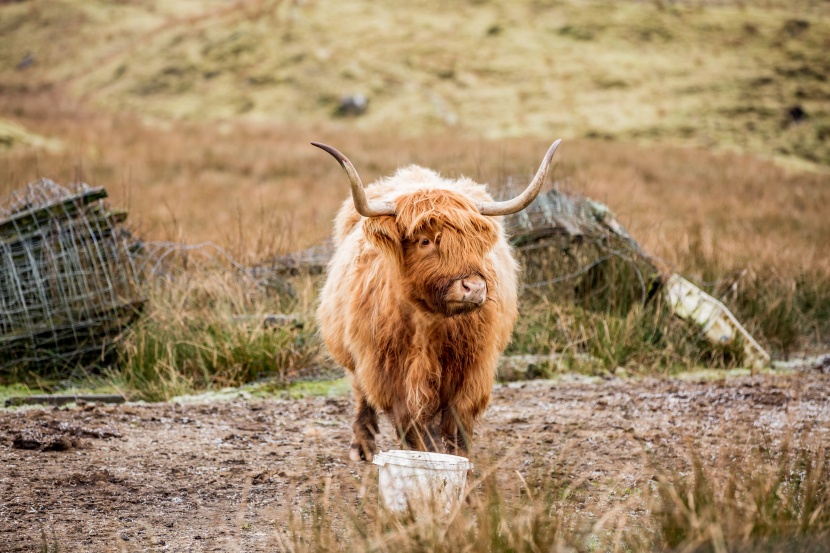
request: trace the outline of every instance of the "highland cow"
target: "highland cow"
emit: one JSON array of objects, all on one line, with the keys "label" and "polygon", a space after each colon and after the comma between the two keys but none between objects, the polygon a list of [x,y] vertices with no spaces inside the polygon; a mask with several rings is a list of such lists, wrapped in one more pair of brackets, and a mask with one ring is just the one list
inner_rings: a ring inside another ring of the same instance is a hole
[{"label": "highland cow", "polygon": [[351,459],[372,461],[378,429],[378,411],[385,412],[399,433],[404,448],[437,451],[442,445],[448,453],[467,455],[475,422],[488,404],[499,356],[506,346],[517,317],[517,267],[499,216],[518,212],[530,204],[542,188],[560,140],[550,147],[535,177],[523,193],[511,200],[496,203],[482,185],[465,178],[450,180],[419,166],[402,167],[394,176],[380,180],[365,188],[350,161],[334,148],[313,142],[336,158],[350,178],[352,198],[345,202],[336,217],[334,233],[335,253],[328,266],[318,312],[321,333],[332,356],[349,371],[357,409],[350,452]]}]

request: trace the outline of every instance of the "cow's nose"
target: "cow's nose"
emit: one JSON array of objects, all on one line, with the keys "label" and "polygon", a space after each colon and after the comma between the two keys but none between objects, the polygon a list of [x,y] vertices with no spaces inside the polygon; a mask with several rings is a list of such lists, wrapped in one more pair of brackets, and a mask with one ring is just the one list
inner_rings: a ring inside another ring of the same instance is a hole
[{"label": "cow's nose", "polygon": [[480,275],[471,275],[461,280],[460,284],[463,291],[462,301],[473,303],[479,305],[485,301],[487,288],[485,280]]}]

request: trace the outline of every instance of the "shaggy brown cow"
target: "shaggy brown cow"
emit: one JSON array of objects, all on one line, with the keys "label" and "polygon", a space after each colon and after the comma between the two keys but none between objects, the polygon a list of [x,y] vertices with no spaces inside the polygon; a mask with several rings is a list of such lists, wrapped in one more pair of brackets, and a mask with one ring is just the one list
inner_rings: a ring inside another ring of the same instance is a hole
[{"label": "shaggy brown cow", "polygon": [[350,458],[372,461],[378,429],[378,409],[385,412],[399,431],[404,447],[435,450],[443,439],[447,452],[466,455],[475,421],[488,404],[498,357],[506,346],[517,315],[517,266],[498,216],[518,212],[533,201],[545,180],[559,140],[550,148],[532,182],[522,194],[510,201],[494,202],[483,186],[465,178],[450,181],[427,169],[412,165],[364,189],[352,163],[334,148],[313,142],[336,158],[350,177],[352,198],[346,201],[337,215],[334,232],[335,254],[330,262],[318,312],[321,332],[332,356],[349,370],[357,407]]}]

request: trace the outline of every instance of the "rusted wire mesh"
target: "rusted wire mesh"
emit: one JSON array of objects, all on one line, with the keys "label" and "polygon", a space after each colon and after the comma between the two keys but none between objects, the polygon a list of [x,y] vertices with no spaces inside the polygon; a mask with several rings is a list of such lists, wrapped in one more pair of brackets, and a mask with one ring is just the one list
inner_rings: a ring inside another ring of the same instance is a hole
[{"label": "rusted wire mesh", "polygon": [[96,361],[106,361],[119,335],[140,313],[144,302],[137,284],[137,272],[130,252],[135,243],[123,225],[127,212],[108,209],[102,200],[108,195],[103,188],[94,188],[81,184],[71,191],[47,179],[43,179],[13,194],[0,205],[0,370],[31,367],[38,369],[84,365]]},{"label": "rusted wire mesh", "polygon": [[333,243],[329,239],[321,243],[306,249],[284,255],[262,264],[254,268],[255,273],[263,277],[270,274],[280,277],[295,276],[302,273],[315,274],[321,274],[333,254]]}]

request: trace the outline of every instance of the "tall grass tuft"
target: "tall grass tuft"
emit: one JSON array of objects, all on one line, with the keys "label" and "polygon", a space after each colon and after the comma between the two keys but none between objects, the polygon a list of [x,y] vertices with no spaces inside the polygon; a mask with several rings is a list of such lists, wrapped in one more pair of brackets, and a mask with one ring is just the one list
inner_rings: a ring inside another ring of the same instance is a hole
[{"label": "tall grass tuft", "polygon": [[[745,362],[741,343],[713,344],[705,340],[699,327],[673,318],[661,292],[661,276],[644,260],[622,255],[612,244],[552,244],[519,250],[526,282],[518,324],[508,353],[515,354],[588,354],[607,370],[626,365],[637,365],[640,371],[664,371],[701,364],[717,367],[737,367]],[[703,289],[722,301],[763,345],[774,354],[784,356],[808,348],[821,348],[830,336],[830,274],[820,268],[804,269],[791,267],[783,270],[770,266],[758,271],[751,265],[742,267],[710,248],[703,248],[696,237],[687,250],[687,275]]]},{"label": "tall grass tuft", "polygon": [[430,551],[441,553],[458,551],[523,552],[562,550],[576,545],[577,535],[569,529],[558,508],[561,492],[557,485],[551,485],[537,495],[527,492],[508,494],[493,472],[487,472],[478,480],[464,502],[449,513],[443,513],[443,505],[434,512],[425,511],[394,513],[388,511],[378,502],[376,480],[367,472],[355,484],[364,488],[363,497],[356,506],[345,500],[331,479],[327,478],[310,487],[301,509],[293,509],[282,528],[276,530],[278,543],[286,550],[294,552],[329,552],[338,551],[407,552]]},{"label": "tall grass tuft", "polygon": [[[346,550],[403,553],[419,551],[516,552],[560,551],[701,552],[763,551],[767,552],[826,551],[830,538],[830,463],[820,442],[804,438],[796,445],[767,446],[755,445],[712,463],[693,453],[687,462],[651,459],[654,477],[643,474],[635,485],[624,490],[614,502],[606,503],[609,490],[579,475],[576,450],[567,450],[560,459],[538,458],[524,471],[511,473],[497,460],[476,460],[477,472],[469,475],[467,498],[451,511],[390,513],[378,501],[377,479],[370,467],[357,471],[354,481],[323,478],[304,485],[273,532],[282,551],[309,552]],[[563,462],[562,470],[551,470],[551,464]],[[359,491],[356,501],[347,499],[354,496],[354,488]]]},{"label": "tall grass tuft", "polygon": [[521,315],[506,353],[510,355],[527,354],[544,355],[558,353],[563,356],[569,369],[600,375],[621,367],[630,373],[649,374],[668,374],[703,364],[718,368],[733,368],[742,362],[741,344],[712,344],[703,337],[700,328],[672,316],[665,302],[658,296],[644,306],[634,306],[625,315],[589,310],[577,304],[562,303],[542,297],[528,297],[522,300]]},{"label": "tall grass tuft", "polygon": [[151,310],[124,340],[121,350],[121,362],[118,378],[135,396],[148,400],[162,400],[199,389],[235,386],[267,377],[286,382],[316,364],[320,354],[320,346],[313,323],[307,323],[310,313],[298,313],[297,319],[280,326],[268,326],[264,324],[266,314],[299,307],[298,303],[257,291],[257,287],[224,274],[207,274],[185,279],[172,285],[159,283],[151,288],[150,299]]},{"label": "tall grass tuft", "polygon": [[657,544],[663,550],[706,551],[826,551],[830,540],[830,462],[823,447],[817,443],[794,446],[784,443],[779,450],[757,446],[749,455],[732,457],[727,471],[721,466],[707,466],[699,456],[693,455],[689,462],[688,471],[661,472],[657,478],[657,500],[654,516],[659,529]]}]

